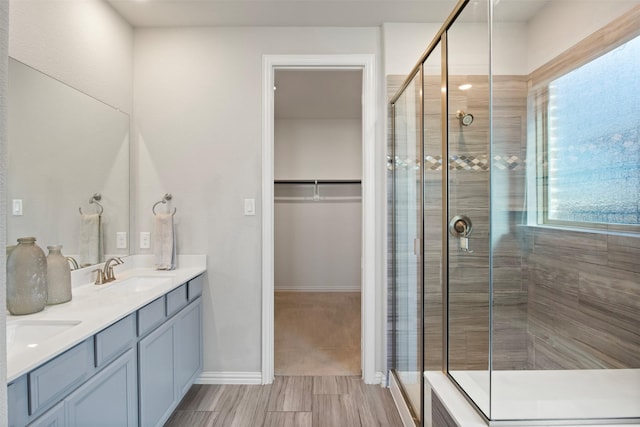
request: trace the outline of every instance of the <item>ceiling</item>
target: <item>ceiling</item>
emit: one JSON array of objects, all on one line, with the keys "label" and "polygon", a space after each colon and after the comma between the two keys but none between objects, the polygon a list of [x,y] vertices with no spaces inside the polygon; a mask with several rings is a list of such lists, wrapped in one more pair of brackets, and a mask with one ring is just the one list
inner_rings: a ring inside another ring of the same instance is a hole
[{"label": "ceiling", "polygon": [[[454,8],[458,0],[256,0],[107,0],[133,27],[206,26],[330,26],[363,27],[380,26],[384,22],[419,23],[443,22]],[[496,8],[500,19],[517,22],[525,22],[550,0],[493,0],[500,6]]]}]

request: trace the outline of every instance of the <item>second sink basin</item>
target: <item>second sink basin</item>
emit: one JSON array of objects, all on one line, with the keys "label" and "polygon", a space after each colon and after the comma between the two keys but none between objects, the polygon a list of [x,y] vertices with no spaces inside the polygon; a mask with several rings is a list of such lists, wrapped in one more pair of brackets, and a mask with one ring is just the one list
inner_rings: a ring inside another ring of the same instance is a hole
[{"label": "second sink basin", "polygon": [[137,276],[121,280],[116,281],[110,284],[102,285],[101,289],[117,292],[145,292],[161,286],[169,284],[173,279],[167,277],[145,276]]},{"label": "second sink basin", "polygon": [[34,348],[46,341],[56,336],[81,323],[79,320],[16,320],[7,322],[7,333],[6,337],[7,345],[7,349],[12,352],[28,348]]}]

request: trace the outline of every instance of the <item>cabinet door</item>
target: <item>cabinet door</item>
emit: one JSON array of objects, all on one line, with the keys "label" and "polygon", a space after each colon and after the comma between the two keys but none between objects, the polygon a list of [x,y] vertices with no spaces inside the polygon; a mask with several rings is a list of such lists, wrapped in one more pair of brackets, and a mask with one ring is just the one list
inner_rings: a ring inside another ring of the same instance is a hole
[{"label": "cabinet door", "polygon": [[173,408],[175,390],[174,373],[174,347],[175,341],[174,337],[173,320],[170,320],[139,342],[140,423],[142,427],[158,425],[166,420]]},{"label": "cabinet door", "polygon": [[89,380],[65,399],[65,412],[68,427],[84,427],[88,426],[97,427],[111,427],[115,426],[132,427],[137,426],[137,401],[136,354],[135,349],[130,349],[112,363]]},{"label": "cabinet door", "polygon": [[40,416],[39,418],[29,425],[29,427],[63,427],[66,425],[65,420],[64,402],[60,402],[55,406],[47,411],[44,415]]},{"label": "cabinet door", "polygon": [[176,339],[176,351],[175,356],[176,364],[175,369],[178,399],[181,399],[186,393],[201,370],[202,366],[202,329],[201,315],[202,307],[201,300],[198,299],[177,315],[175,327]]}]

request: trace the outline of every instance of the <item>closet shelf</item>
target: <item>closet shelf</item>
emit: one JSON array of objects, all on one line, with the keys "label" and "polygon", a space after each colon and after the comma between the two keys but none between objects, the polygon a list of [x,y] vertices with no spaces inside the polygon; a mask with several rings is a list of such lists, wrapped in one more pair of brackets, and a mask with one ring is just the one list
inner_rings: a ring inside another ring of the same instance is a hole
[{"label": "closet shelf", "polygon": [[279,202],[304,202],[308,201],[317,202],[321,201],[328,202],[352,202],[361,201],[361,180],[317,180],[275,180],[273,184],[284,184],[276,186],[274,201]]},{"label": "closet shelf", "polygon": [[316,180],[274,180],[274,184],[324,184],[361,184],[361,180],[341,180],[321,179]]}]

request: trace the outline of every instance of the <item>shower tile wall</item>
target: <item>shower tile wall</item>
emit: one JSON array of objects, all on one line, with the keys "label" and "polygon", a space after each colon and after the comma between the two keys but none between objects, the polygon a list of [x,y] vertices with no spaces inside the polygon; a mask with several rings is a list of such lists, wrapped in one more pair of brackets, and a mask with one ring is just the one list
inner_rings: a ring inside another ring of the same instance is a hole
[{"label": "shower tile wall", "polygon": [[[574,369],[597,368],[640,368],[640,237],[553,229],[526,226],[525,181],[527,76],[493,76],[493,144],[490,154],[488,148],[472,144],[459,145],[457,152],[452,149],[450,154],[459,156],[458,161],[450,159],[450,170],[458,173],[457,198],[469,204],[457,207],[461,213],[472,212],[476,253],[462,260],[466,268],[457,270],[458,265],[452,262],[450,279],[457,280],[457,298],[469,304],[450,311],[449,324],[460,328],[449,331],[458,338],[451,341],[449,352],[454,369],[486,369],[488,346],[488,236],[489,168],[492,168],[493,307],[493,369]],[[425,353],[426,369],[439,369],[439,363],[429,364],[430,356],[436,361],[441,350],[440,242],[440,229],[434,230],[427,241],[425,256]],[[450,131],[458,129],[459,123],[455,116],[456,108],[474,114],[473,106],[455,93],[458,76],[450,78],[451,92],[456,103],[450,106]],[[439,166],[426,159],[426,190],[437,192],[440,176]],[[488,131],[488,119],[480,115],[469,128],[479,137]],[[387,76],[388,93],[390,98],[404,81],[404,76]],[[425,205],[425,217],[440,215],[441,203],[439,199]],[[438,143],[426,137],[426,154]],[[451,248],[455,248],[456,240],[450,239]],[[426,79],[426,85],[440,83]],[[389,222],[389,240],[393,230]],[[389,317],[389,331],[393,327]]]},{"label": "shower tile wall", "polygon": [[[473,223],[473,232],[470,238],[471,254],[455,252],[459,245],[458,239],[449,236],[450,257],[449,274],[449,359],[450,369],[465,370],[473,369],[486,370],[489,364],[490,238],[493,250],[493,358],[492,369],[525,369],[527,365],[526,327],[527,313],[527,291],[523,285],[521,267],[521,240],[516,237],[523,204],[526,122],[526,78],[519,76],[493,76],[493,146],[489,148],[488,80],[486,76],[449,76],[450,216],[461,214],[469,216]],[[474,115],[474,123],[464,128],[454,115],[458,109]],[[463,83],[472,83],[473,90],[462,91],[457,88]],[[491,200],[492,236],[489,236],[489,201]]]},{"label": "shower tile wall", "polygon": [[[443,356],[442,349],[443,339],[442,334],[443,326],[442,309],[443,305],[441,263],[442,243],[442,188],[441,184],[442,144],[442,136],[441,82],[439,76],[425,75],[423,92],[425,99],[424,113],[425,117],[424,123],[425,129],[425,181],[424,204],[424,226],[425,250],[424,259],[425,295],[424,302],[425,306],[424,321],[425,350],[424,355],[425,370],[441,370],[443,365]],[[434,54],[439,57],[439,51]]]},{"label": "shower tile wall", "polygon": [[524,260],[529,293],[528,310],[528,352],[529,368],[538,369],[640,368],[640,262],[640,237],[613,235],[534,228],[529,228],[527,234],[528,242]]},{"label": "shower tile wall", "polygon": [[[472,241],[474,253],[462,255],[454,253],[450,267],[450,348],[449,355],[451,369],[487,369],[489,345],[489,214],[489,168],[494,167],[499,185],[494,182],[494,190],[497,194],[510,195],[510,203],[499,207],[504,218],[499,223],[502,237],[496,246],[498,261],[494,269],[495,290],[494,295],[494,369],[523,369],[527,367],[526,312],[527,293],[522,281],[520,240],[514,237],[523,204],[524,160],[524,144],[526,112],[526,78],[506,76],[494,79],[495,107],[494,149],[490,156],[488,144],[489,123],[488,112],[488,86],[486,77],[462,76],[450,76],[450,116],[449,127],[451,138],[449,168],[456,205],[450,214],[466,214],[472,218],[474,228]],[[441,259],[441,171],[439,78],[425,75],[425,119],[427,130],[425,137],[425,232],[427,237],[425,251],[425,369],[439,369],[442,365],[442,296],[440,267]],[[458,108],[474,114],[474,125],[463,129],[454,114]],[[388,76],[387,81],[389,96],[393,95],[404,79],[402,76]],[[472,83],[475,91],[465,92],[456,89],[461,83]],[[450,244],[454,251],[459,242],[451,237]]]},{"label": "shower tile wall", "polygon": [[500,370],[526,369],[528,361],[527,344],[527,310],[528,294],[522,271],[524,240],[522,236],[522,220],[525,207],[525,177],[527,101],[527,80],[525,76],[493,76],[493,126],[491,154],[492,180],[491,194],[493,269],[493,369]]},{"label": "shower tile wall", "polygon": [[[416,91],[399,102],[398,116],[407,115],[399,121],[406,125],[396,128],[397,145],[404,148],[395,156],[401,159],[396,165],[400,181],[406,185],[398,187],[395,195],[396,235],[393,237],[393,224],[389,222],[388,232],[389,264],[389,288],[395,285],[394,292],[389,294],[389,306],[388,326],[393,338],[389,340],[389,367],[401,372],[411,372],[416,373],[420,371],[421,350],[419,346],[419,334],[420,326],[418,322],[420,316],[422,292],[417,283],[418,266],[412,250],[419,214],[417,209],[416,192],[419,188],[419,182],[415,181],[416,172],[414,168],[415,162],[413,150],[418,138],[419,129],[408,129],[406,123],[416,122],[419,117],[419,105],[408,105],[411,101],[419,99],[419,85],[414,85],[406,89]],[[392,178],[394,171],[389,162],[388,175],[389,220],[393,219],[393,183]],[[389,144],[392,144],[391,126],[389,127]],[[391,145],[389,145],[389,156],[393,152]],[[396,346],[395,355],[393,351],[394,341]],[[419,381],[420,375],[413,375]],[[395,270],[392,268],[395,257]]]},{"label": "shower tile wall", "polygon": [[[395,315],[393,308],[395,303],[392,289],[395,283],[394,272],[394,258],[395,254],[394,227],[393,221],[394,215],[393,184],[393,134],[392,121],[393,119],[390,107],[387,110],[387,172],[386,176],[387,182],[387,284],[387,305],[388,309],[387,322],[387,362],[387,370],[393,369],[393,349],[395,333],[394,327]],[[390,76],[387,82],[387,106],[402,84],[404,77],[398,76]]]},{"label": "shower tile wall", "polygon": [[[527,340],[529,369],[539,369],[640,368],[640,237],[613,232],[572,231],[567,229],[535,227],[521,227],[526,242],[522,268],[528,293]],[[639,6],[631,11],[585,39],[564,53],[532,73],[528,78],[530,87],[539,87],[541,83],[582,64],[588,58],[610,45],[612,40],[619,40],[632,34],[638,35]],[[532,94],[530,104],[534,105],[539,99]],[[633,143],[640,147],[640,142],[637,138]]]},{"label": "shower tile wall", "polygon": [[[449,243],[449,352],[449,369],[453,371],[462,370],[487,370],[489,366],[489,303],[490,299],[489,278],[489,180],[490,176],[489,145],[489,84],[487,76],[450,75],[448,92],[449,108],[448,126],[449,164],[449,219],[457,215],[466,215],[472,221],[472,232],[469,237],[469,246],[473,253],[465,253],[459,250],[460,240],[448,234]],[[475,116],[471,126],[463,126],[456,116],[458,110]],[[472,90],[461,90],[458,87],[463,84],[473,84]]]}]

